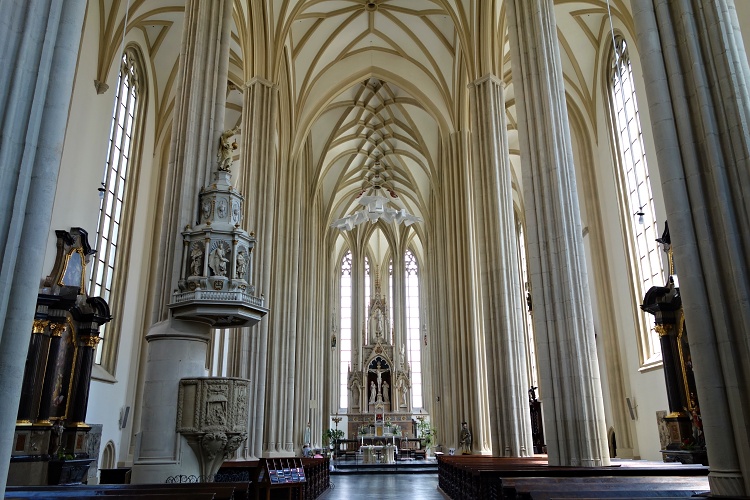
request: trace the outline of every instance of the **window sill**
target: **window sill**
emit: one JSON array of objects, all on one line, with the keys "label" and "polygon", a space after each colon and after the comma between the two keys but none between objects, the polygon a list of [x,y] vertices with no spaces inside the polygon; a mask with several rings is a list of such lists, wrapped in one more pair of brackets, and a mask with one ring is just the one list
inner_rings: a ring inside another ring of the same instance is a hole
[{"label": "window sill", "polygon": [[117,379],[110,373],[101,366],[101,365],[94,363],[92,370],[91,376],[92,380],[96,380],[101,382],[115,384],[113,383],[117,383]]},{"label": "window sill", "polygon": [[662,355],[658,355],[648,359],[644,361],[638,371],[641,373],[643,373],[663,368],[663,360],[661,356]]}]

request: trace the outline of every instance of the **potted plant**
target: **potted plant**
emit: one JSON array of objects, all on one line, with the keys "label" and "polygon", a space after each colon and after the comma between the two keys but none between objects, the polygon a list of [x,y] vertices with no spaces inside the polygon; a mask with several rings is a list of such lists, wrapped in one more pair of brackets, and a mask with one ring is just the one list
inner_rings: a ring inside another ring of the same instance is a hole
[{"label": "potted plant", "polygon": [[435,444],[437,435],[437,429],[428,421],[420,421],[417,425],[418,435],[419,439],[424,442],[426,452],[429,453],[431,448]]},{"label": "potted plant", "polygon": [[344,437],[344,431],[330,428],[323,432],[323,445],[328,447],[331,453],[338,444],[338,441]]}]

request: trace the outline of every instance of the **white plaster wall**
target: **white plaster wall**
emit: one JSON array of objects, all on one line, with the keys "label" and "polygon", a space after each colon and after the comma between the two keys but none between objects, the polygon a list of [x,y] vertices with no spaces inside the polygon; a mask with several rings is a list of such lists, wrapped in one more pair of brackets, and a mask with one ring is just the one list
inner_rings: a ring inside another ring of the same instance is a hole
[{"label": "white plaster wall", "polygon": [[[633,437],[634,455],[643,459],[662,460],[655,412],[667,409],[666,387],[661,366],[642,372],[638,348],[638,338],[636,316],[642,297],[633,297],[630,277],[628,270],[623,224],[618,203],[618,196],[612,158],[611,135],[607,118],[607,99],[602,89],[598,89],[602,96],[597,111],[597,135],[599,139],[596,152],[596,178],[608,265],[608,275],[612,293],[617,334],[624,376],[628,377],[629,393],[625,395],[636,405],[636,419],[632,422],[635,433]],[[641,125],[643,132],[659,231],[664,229],[665,212],[658,168],[650,127],[649,114],[641,76],[640,61],[634,41],[628,39],[632,66],[635,78]],[[605,401],[610,398],[605,384]]]},{"label": "white plaster wall", "polygon": [[[54,261],[55,241],[54,230],[78,226],[88,230],[90,244],[95,245],[100,200],[97,192],[103,177],[120,59],[116,56],[105,81],[110,87],[103,95],[97,95],[94,85],[99,38],[99,23],[98,2],[89,2],[60,172],[44,269],[45,274],[49,272]],[[119,430],[120,409],[133,405],[133,388],[128,386],[132,371],[137,371],[142,329],[148,266],[151,256],[150,236],[153,229],[156,192],[159,168],[154,163],[154,137],[155,95],[149,73],[150,67],[146,64],[146,78],[149,83],[144,134],[140,168],[140,176],[135,196],[125,201],[136,204],[130,252],[130,264],[124,277],[127,282],[123,311],[114,321],[121,321],[117,368],[112,382],[95,378],[105,373],[101,368],[95,367],[90,393],[87,422],[103,424],[102,443],[115,442],[117,461],[122,463],[123,452],[127,452],[134,411],[131,407],[127,428]],[[140,31],[133,30],[125,41],[137,43],[142,49],[144,57],[148,57]],[[130,175],[128,182],[136,180]]]}]

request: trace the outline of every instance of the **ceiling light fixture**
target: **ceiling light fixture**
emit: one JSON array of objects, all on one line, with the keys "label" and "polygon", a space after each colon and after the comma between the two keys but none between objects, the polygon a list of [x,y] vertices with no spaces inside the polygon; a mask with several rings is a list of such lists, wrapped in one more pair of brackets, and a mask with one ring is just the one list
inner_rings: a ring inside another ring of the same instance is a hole
[{"label": "ceiling light fixture", "polygon": [[374,223],[381,219],[387,223],[394,222],[398,224],[402,223],[407,227],[416,222],[422,222],[422,219],[409,213],[405,208],[394,208],[389,205],[393,204],[392,199],[399,198],[388,181],[385,169],[377,159],[366,175],[357,202],[365,208],[335,221],[330,227],[348,231],[367,221]]}]

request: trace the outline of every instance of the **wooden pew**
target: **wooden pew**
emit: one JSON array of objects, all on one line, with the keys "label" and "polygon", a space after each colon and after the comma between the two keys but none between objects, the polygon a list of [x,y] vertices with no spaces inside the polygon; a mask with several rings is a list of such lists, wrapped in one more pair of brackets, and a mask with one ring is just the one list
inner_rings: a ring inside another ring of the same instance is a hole
[{"label": "wooden pew", "polygon": [[511,478],[535,477],[588,478],[607,476],[629,477],[636,476],[704,476],[708,473],[707,468],[699,467],[694,468],[672,467],[655,468],[621,467],[599,467],[593,468],[548,466],[545,459],[515,459],[470,455],[472,456],[441,456],[438,460],[439,486],[447,495],[454,499],[503,498],[503,491],[511,492],[505,489]]},{"label": "wooden pew", "polygon": [[55,486],[7,487],[6,496],[16,498],[53,498],[58,499],[65,496],[82,497],[105,497],[109,498],[136,497],[141,498],[142,495],[159,495],[161,499],[168,498],[180,499],[185,495],[197,495],[205,497],[210,494],[210,499],[217,500],[250,500],[250,483],[186,483],[164,484],[129,484],[107,485]]},{"label": "wooden pew", "polygon": [[[123,492],[116,494],[105,496],[109,499],[132,500],[216,500],[215,493],[194,493],[190,492],[164,493],[144,493],[132,491],[133,492]],[[16,493],[4,496],[6,500],[26,500],[30,499],[49,500],[74,500],[82,498],[104,498],[96,492],[86,492],[84,495],[79,492],[74,493],[71,491],[37,491],[24,494]]]},{"label": "wooden pew", "polygon": [[507,499],[530,500],[549,500],[553,498],[583,498],[598,497],[621,498],[650,498],[654,496],[688,497],[708,491],[709,487],[707,479],[703,477],[605,477],[531,477],[503,479],[502,497]]},{"label": "wooden pew", "polygon": [[[330,460],[326,458],[302,458],[302,462],[306,478],[306,482],[302,484],[302,496],[304,500],[314,500],[324,493],[330,486]],[[257,480],[260,471],[259,468],[260,462],[256,460],[254,461],[226,461],[219,470],[219,474],[227,474],[232,475],[245,474],[253,481],[249,498],[252,499],[260,499],[262,495],[258,487]]]}]

